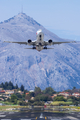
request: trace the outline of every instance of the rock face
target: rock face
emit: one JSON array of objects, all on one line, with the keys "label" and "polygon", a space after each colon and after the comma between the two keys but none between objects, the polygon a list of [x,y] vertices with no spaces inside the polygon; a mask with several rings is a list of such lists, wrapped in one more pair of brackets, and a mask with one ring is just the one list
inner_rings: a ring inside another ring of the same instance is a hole
[{"label": "rock face", "polygon": [[10,43],[5,43],[2,41],[26,41],[29,39],[35,40],[36,38],[36,32],[38,29],[42,29],[44,33],[44,40],[48,40],[51,39],[54,41],[67,41],[67,40],[59,38],[58,36],[52,33],[46,29],[41,25],[31,18],[25,14],[23,13],[18,14],[18,15],[11,18],[0,23],[0,82],[11,81],[15,84],[17,83],[20,86],[22,84],[24,85],[26,89],[31,90],[29,89],[34,89],[35,86],[39,86],[41,89],[45,89],[46,87],[51,86],[55,90],[59,91],[61,90],[70,89],[74,86],[78,88],[80,87],[80,44],[78,43],[73,43],[57,45],[53,46],[54,48],[55,49],[45,50],[39,52],[35,50],[31,50],[25,49],[23,49],[29,47],[25,45],[14,44]]}]

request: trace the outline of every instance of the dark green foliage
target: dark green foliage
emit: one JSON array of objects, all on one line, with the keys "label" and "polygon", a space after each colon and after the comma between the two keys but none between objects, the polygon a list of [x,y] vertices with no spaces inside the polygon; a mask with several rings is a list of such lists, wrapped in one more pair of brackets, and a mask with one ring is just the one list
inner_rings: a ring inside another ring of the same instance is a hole
[{"label": "dark green foliage", "polygon": [[14,102],[14,104],[17,104],[17,99],[15,99]]},{"label": "dark green foliage", "polygon": [[78,106],[79,103],[80,105],[80,97],[78,98],[77,98],[73,96],[71,96],[70,99],[72,100],[73,104],[74,105]]},{"label": "dark green foliage", "polygon": [[8,86],[8,82],[5,82],[4,87],[5,85],[5,90]]},{"label": "dark green foliage", "polygon": [[10,98],[9,98],[6,100],[10,102]]},{"label": "dark green foliage", "polygon": [[54,88],[49,87],[47,88],[42,92],[45,94],[53,95],[53,94],[57,92],[52,89]]},{"label": "dark green foliage", "polygon": [[11,86],[11,89],[14,89],[13,83],[10,81],[8,85],[9,86]]},{"label": "dark green foliage", "polygon": [[78,106],[79,102],[78,101],[74,101],[74,103],[73,104],[77,106]]},{"label": "dark green foliage", "polygon": [[78,99],[78,100],[80,104],[80,96]]},{"label": "dark green foliage", "polygon": [[4,88],[4,83],[3,82],[0,84],[0,88]]},{"label": "dark green foliage", "polygon": [[28,89],[24,90],[24,94],[25,94],[30,91],[26,90]]},{"label": "dark green foliage", "polygon": [[6,90],[10,90],[14,89],[14,86],[12,82],[10,80],[9,84],[8,82],[2,83],[1,82],[0,87]]},{"label": "dark green foliage", "polygon": [[72,99],[70,98],[66,100],[68,101],[66,102],[72,102]]},{"label": "dark green foliage", "polygon": [[14,94],[16,95],[18,99],[21,99],[22,97],[23,96],[19,93]]},{"label": "dark green foliage", "polygon": [[32,104],[33,102],[34,104],[34,100],[29,100],[28,102]]},{"label": "dark green foliage", "polygon": [[25,101],[25,96],[27,95],[23,94],[22,96],[22,100]]},{"label": "dark green foliage", "polygon": [[24,86],[22,84],[20,88],[22,92],[23,90],[24,92]]},{"label": "dark green foliage", "polygon": [[26,100],[30,100],[31,98],[29,94],[26,96],[25,97]]},{"label": "dark green foliage", "polygon": [[37,101],[35,102],[31,105],[43,106],[44,106],[44,102],[38,101],[40,102]]},{"label": "dark green foliage", "polygon": [[48,101],[51,101],[52,100],[51,96],[43,94],[41,95],[37,95],[34,100],[37,101],[46,101],[44,102]]},{"label": "dark green foliage", "polygon": [[62,96],[58,96],[54,98],[54,101],[66,101],[66,99]]},{"label": "dark green foliage", "polygon": [[42,92],[41,91],[40,87],[35,87],[34,92],[36,93],[34,94],[38,94]]},{"label": "dark green foliage", "polygon": [[4,87],[5,91],[7,89],[8,90],[12,90],[13,89],[12,86],[9,86],[5,89]]},{"label": "dark green foliage", "polygon": [[11,97],[11,102],[14,102],[18,99],[16,95],[14,94],[12,94]]},{"label": "dark green foliage", "polygon": [[68,92],[72,93],[72,90],[68,89],[69,90],[64,90],[64,92]]},{"label": "dark green foliage", "polygon": [[18,89],[18,85],[16,83],[15,89]]},{"label": "dark green foliage", "polygon": [[72,99],[72,102],[78,101],[79,100],[75,97],[73,96],[69,97]]},{"label": "dark green foliage", "polygon": [[22,106],[26,106],[28,104],[26,102],[22,101],[21,100],[18,104]]},{"label": "dark green foliage", "polygon": [[33,92],[29,92],[30,97],[35,97],[35,93]]},{"label": "dark green foliage", "polygon": [[72,90],[76,89],[75,85]]}]

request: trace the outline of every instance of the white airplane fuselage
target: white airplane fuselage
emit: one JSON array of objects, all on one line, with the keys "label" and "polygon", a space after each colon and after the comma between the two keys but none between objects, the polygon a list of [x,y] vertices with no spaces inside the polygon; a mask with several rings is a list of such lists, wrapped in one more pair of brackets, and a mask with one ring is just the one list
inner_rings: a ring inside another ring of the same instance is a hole
[{"label": "white airplane fuselage", "polygon": [[44,41],[43,42],[44,36],[44,35],[42,31],[43,30],[38,30],[36,34],[37,34],[36,38],[37,36],[36,41],[36,50],[41,51],[43,49],[43,45]]}]

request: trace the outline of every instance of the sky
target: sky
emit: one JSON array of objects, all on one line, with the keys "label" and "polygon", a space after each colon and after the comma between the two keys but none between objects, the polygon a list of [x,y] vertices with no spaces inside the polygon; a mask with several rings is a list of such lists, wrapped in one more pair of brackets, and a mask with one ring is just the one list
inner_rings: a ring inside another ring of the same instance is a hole
[{"label": "sky", "polygon": [[26,15],[30,16],[31,17],[46,28],[57,35],[62,38],[76,40],[76,41],[80,41],[80,0],[0,0],[0,22],[4,22],[3,21],[8,19],[16,15],[21,12],[26,13]]}]

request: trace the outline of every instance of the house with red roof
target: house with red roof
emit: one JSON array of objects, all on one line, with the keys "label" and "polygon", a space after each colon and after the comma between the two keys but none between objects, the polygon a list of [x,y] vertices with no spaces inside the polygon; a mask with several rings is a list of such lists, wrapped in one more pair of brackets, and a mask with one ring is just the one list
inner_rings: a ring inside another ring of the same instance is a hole
[{"label": "house with red roof", "polygon": [[76,92],[72,94],[72,96],[79,97],[80,97],[80,93]]},{"label": "house with red roof", "polygon": [[0,93],[0,94],[4,94],[5,92],[5,90],[1,90]]},{"label": "house with red roof", "polygon": [[63,92],[65,91],[61,92],[57,95],[61,95],[65,97],[63,98],[66,98],[72,94],[68,92]]},{"label": "house with red roof", "polygon": [[26,93],[26,95],[30,94],[28,93],[30,92]]}]

